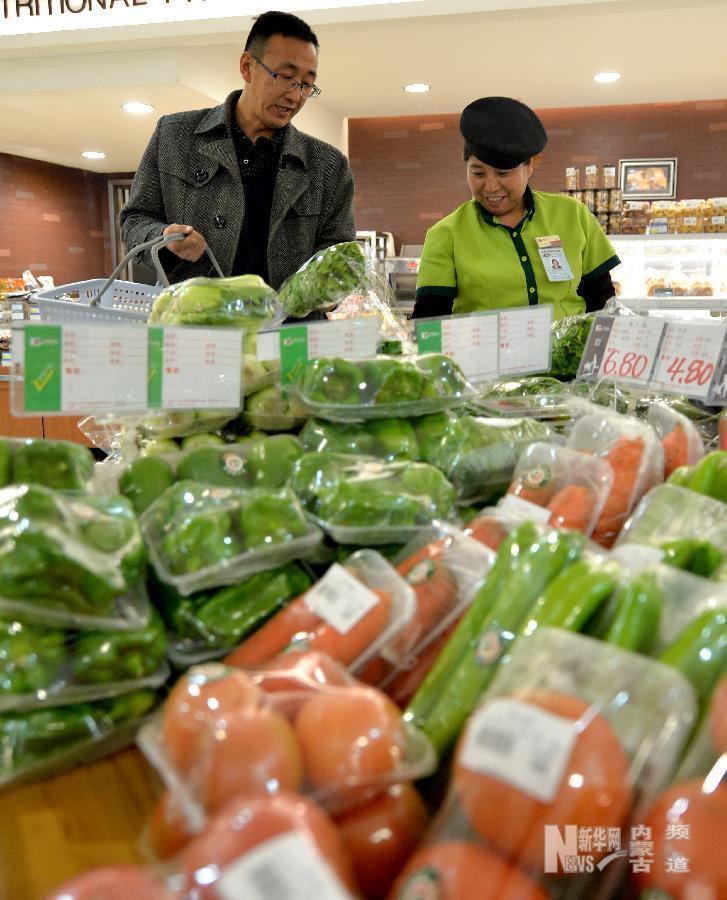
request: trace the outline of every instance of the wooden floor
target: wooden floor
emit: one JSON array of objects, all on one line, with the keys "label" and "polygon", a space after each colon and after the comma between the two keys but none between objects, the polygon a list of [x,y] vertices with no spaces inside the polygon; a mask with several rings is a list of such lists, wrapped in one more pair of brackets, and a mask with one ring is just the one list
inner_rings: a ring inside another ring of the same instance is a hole
[{"label": "wooden floor", "polygon": [[111,864],[147,862],[141,840],[149,812],[160,792],[157,777],[137,749],[131,748],[94,763],[82,766],[48,780],[0,793],[0,900],[41,900],[45,894],[69,878],[90,868]]}]

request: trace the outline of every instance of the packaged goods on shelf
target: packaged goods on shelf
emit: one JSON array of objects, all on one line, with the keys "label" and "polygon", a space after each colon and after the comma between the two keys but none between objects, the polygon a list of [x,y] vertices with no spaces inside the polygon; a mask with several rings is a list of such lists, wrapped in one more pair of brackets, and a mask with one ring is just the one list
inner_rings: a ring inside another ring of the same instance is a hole
[{"label": "packaged goods on shelf", "polygon": [[94,472],[94,459],[89,449],[73,442],[36,439],[13,439],[0,437],[0,488],[13,484],[35,484],[63,491],[87,491]]},{"label": "packaged goods on shelf", "polygon": [[624,200],[622,207],[622,217],[621,234],[646,234],[650,216],[650,203],[647,201]]},{"label": "packaged goods on shelf", "polygon": [[407,460],[414,461],[420,460],[421,456],[413,420],[398,418],[377,419],[362,423],[344,423],[328,422],[318,419],[309,419],[300,434],[300,440],[306,452],[328,451],[370,456],[387,461]]},{"label": "packaged goods on shelf", "polygon": [[585,165],[584,172],[585,177],[584,180],[584,188],[587,190],[594,190],[598,188],[598,166],[593,164]]},{"label": "packaged goods on shelf", "polygon": [[702,233],[704,229],[704,218],[707,207],[707,202],[703,199],[688,199],[678,201],[676,216],[676,231],[683,234]]},{"label": "packaged goods on shelf", "polygon": [[616,166],[604,166],[602,170],[602,182],[601,186],[605,189],[616,189]]},{"label": "packaged goods on shelf", "polygon": [[571,167],[573,166],[565,168],[565,187],[566,191],[577,191],[581,189],[580,180],[580,171],[578,167]]}]

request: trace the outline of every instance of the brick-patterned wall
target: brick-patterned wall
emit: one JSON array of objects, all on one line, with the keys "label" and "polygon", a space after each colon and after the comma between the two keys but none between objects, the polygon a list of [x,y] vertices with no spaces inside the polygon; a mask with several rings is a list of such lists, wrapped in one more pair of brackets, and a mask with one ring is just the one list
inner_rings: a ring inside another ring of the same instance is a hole
[{"label": "brick-patterned wall", "polygon": [[[566,166],[592,163],[598,165],[617,164],[620,158],[678,158],[677,198],[727,196],[727,100],[538,110],[549,135],[549,143],[538,161],[531,183],[536,189],[562,191]],[[397,252],[401,243],[422,243],[427,228],[468,198],[462,155],[462,140],[458,130],[459,113],[446,115],[355,119],[349,120],[349,155],[356,182],[355,210],[358,229],[390,231],[394,234]]]},{"label": "brick-patterned wall", "polygon": [[113,176],[60,166],[0,153],[0,277],[19,277],[26,268],[38,275],[53,275],[56,285],[105,276],[111,273],[111,254],[107,182]]}]

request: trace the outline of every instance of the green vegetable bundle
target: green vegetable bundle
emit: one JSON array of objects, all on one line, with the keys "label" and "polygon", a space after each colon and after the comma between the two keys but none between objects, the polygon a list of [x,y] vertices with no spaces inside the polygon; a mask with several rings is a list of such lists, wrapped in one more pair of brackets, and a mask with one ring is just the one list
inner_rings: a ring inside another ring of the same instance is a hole
[{"label": "green vegetable bundle", "polygon": [[373,418],[407,417],[433,413],[461,403],[472,394],[472,390],[456,363],[448,357],[440,354],[430,354],[417,357],[396,359],[388,357],[357,361],[351,361],[338,358],[320,358],[309,361],[297,378],[295,387],[302,401],[315,413],[323,418],[335,421],[350,421]]},{"label": "green vegetable bundle", "polygon": [[456,518],[454,490],[441,472],[432,466],[421,463],[394,462],[386,463],[370,458],[322,451],[303,455],[295,465],[290,484],[308,511],[317,517],[340,543],[356,543],[369,541],[377,544],[402,542],[409,536],[408,531],[428,526],[434,521]]},{"label": "green vegetable bundle", "polygon": [[254,332],[271,322],[280,314],[280,306],[276,292],[257,275],[248,274],[226,278],[194,278],[171,286],[156,297],[149,319],[149,324],[164,325],[187,325],[233,327],[245,328],[246,332]]},{"label": "green vegetable bundle", "polygon": [[18,601],[34,619],[44,609],[60,610],[70,615],[107,616],[113,612],[118,598],[136,585],[144,573],[145,555],[138,524],[129,502],[123,497],[84,497],[71,500],[49,489],[38,486],[18,486],[0,490],[0,598],[17,606]]},{"label": "green vegetable bundle", "polygon": [[410,420],[399,418],[373,420],[366,423],[337,423],[316,419],[309,419],[299,436],[305,450],[309,452],[322,451],[372,456],[387,461],[405,460],[416,461],[420,459],[419,446],[414,428]]},{"label": "green vegetable bundle", "polygon": [[552,326],[552,355],[550,372],[554,377],[564,380],[571,380],[576,377],[582,356],[586,346],[594,318],[594,314],[581,314],[557,319]]},{"label": "green vegetable bundle", "polygon": [[10,484],[39,484],[51,488],[68,491],[81,491],[86,489],[93,475],[94,459],[89,449],[78,444],[62,441],[28,439],[24,440],[15,440],[0,438],[0,488]]},{"label": "green vegetable bundle", "polygon": [[331,308],[351,293],[363,288],[367,265],[367,258],[363,247],[357,240],[333,245],[317,252],[296,272],[287,279],[280,288],[280,300],[288,316],[300,318],[314,310]]},{"label": "green vegetable bundle", "polygon": [[289,490],[240,489],[232,487],[212,487],[198,482],[185,480],[173,484],[144,513],[141,520],[143,534],[158,575],[186,595],[198,590],[238,581],[244,576],[288,561],[318,543],[320,534],[306,519],[294,494]]}]

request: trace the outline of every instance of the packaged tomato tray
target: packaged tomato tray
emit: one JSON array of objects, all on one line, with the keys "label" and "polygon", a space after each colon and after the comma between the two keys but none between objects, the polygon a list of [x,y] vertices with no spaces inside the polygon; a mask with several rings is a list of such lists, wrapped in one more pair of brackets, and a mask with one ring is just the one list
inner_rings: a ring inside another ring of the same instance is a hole
[{"label": "packaged tomato tray", "polygon": [[140,523],[151,561],[160,579],[176,588],[183,596],[208,588],[231,584],[255,573],[277,567],[292,560],[304,558],[316,548],[322,539],[322,532],[307,520],[295,495],[291,490],[240,489],[231,487],[211,487],[199,482],[185,480],[172,484],[142,515]]},{"label": "packaged tomato tray", "polygon": [[[416,729],[403,722],[399,709],[380,691],[355,681],[329,658],[324,664],[324,683],[312,677],[305,654],[293,654],[258,670],[245,671],[217,664],[193,667],[177,684],[156,717],[139,731],[138,744],[175,797],[192,831],[197,831],[234,796],[270,796],[286,791],[302,792],[336,816],[364,803],[391,785],[431,775],[437,763],[428,741]],[[322,669],[320,653],[312,672]],[[296,677],[298,667],[304,668],[303,677]]]},{"label": "packaged tomato tray", "polygon": [[189,840],[170,861],[153,866],[118,865],[90,871],[67,882],[47,896],[45,900],[95,900],[128,897],[150,900],[262,900],[315,897],[319,900],[353,900],[360,896],[344,841],[332,820],[312,801],[294,792],[282,792],[273,796],[231,799],[198,836],[188,835]]},{"label": "packaged tomato tray", "polygon": [[288,650],[303,649],[325,652],[355,675],[404,630],[409,628],[417,612],[414,589],[376,550],[364,549],[351,554],[342,565],[334,562],[319,581],[286,606],[231,653],[226,660],[229,665],[247,667],[260,665]]},{"label": "packaged tomato tray", "polygon": [[390,896],[394,898],[415,897],[415,888],[428,884],[443,898],[467,897],[466,886],[473,883],[488,885],[482,896],[496,898],[602,898],[619,896],[628,823],[635,805],[653,798],[668,783],[697,717],[693,688],[674,670],[648,658],[558,629],[543,629],[517,643],[467,724],[456,749],[448,798],[422,848],[411,858]]},{"label": "packaged tomato tray", "polygon": [[499,506],[505,516],[517,522],[528,519],[559,528],[573,529],[590,536],[597,523],[613,485],[613,471],[607,462],[595,456],[588,456],[566,447],[543,443],[533,443],[520,456],[506,496],[500,502]]},{"label": "packaged tomato tray", "polygon": [[374,545],[405,542],[436,522],[457,520],[454,488],[436,467],[423,463],[385,462],[372,458],[323,451],[303,455],[295,464],[289,484],[307,511],[334,540],[342,544]]},{"label": "packaged tomato tray", "polygon": [[584,401],[573,399],[571,403],[573,415],[578,416],[567,439],[567,447],[582,453],[598,456],[608,462],[614,473],[612,486],[592,534],[593,540],[605,547],[611,547],[640,497],[664,479],[664,455],[662,447],[650,425],[605,409],[600,409]]},{"label": "packaged tomato tray", "polygon": [[68,494],[38,485],[16,485],[0,489],[0,617],[17,616],[28,622],[38,621],[66,627],[130,629],[141,627],[148,621],[150,613],[143,582],[146,566],[146,555],[137,519],[129,502],[123,497]]},{"label": "packaged tomato tray", "polygon": [[0,713],[15,710],[28,710],[97,700],[144,688],[158,688],[168,679],[170,670],[166,660],[167,638],[160,616],[154,612],[147,626],[136,631],[83,631],[55,628],[39,624],[30,624],[17,619],[0,619]]},{"label": "packaged tomato tray", "polygon": [[294,388],[300,400],[317,417],[331,421],[352,422],[381,418],[421,416],[453,408],[476,396],[476,392],[453,360],[441,354],[426,354],[414,357],[396,358],[384,356],[359,360],[347,360],[339,358],[318,358],[308,362],[294,382]]}]

